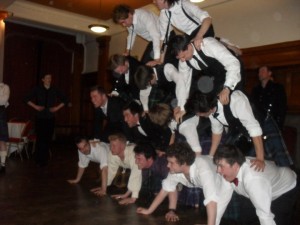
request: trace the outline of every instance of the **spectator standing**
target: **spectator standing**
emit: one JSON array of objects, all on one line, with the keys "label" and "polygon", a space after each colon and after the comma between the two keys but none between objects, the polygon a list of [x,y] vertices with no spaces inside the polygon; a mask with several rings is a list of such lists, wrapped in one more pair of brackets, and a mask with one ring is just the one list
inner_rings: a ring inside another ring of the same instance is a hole
[{"label": "spectator standing", "polygon": [[253,88],[251,96],[251,99],[255,106],[263,115],[264,119],[270,116],[274,119],[281,131],[282,130],[284,123],[287,107],[287,98],[286,93],[284,88],[281,84],[274,82],[272,72],[268,66],[261,66],[258,71],[258,76],[260,84]]},{"label": "spectator standing", "polygon": [[61,109],[62,107],[67,106],[69,102],[65,95],[57,88],[52,85],[52,74],[45,74],[42,78],[42,85],[35,87],[25,98],[25,102],[36,111],[36,120],[35,122],[37,138],[36,145],[36,163],[40,166],[46,166],[48,162],[49,152],[50,145],[53,137],[55,124],[55,113]]},{"label": "spectator standing", "polygon": [[7,117],[6,113],[6,109],[9,104],[8,102],[10,94],[10,90],[8,85],[1,82],[0,85],[0,161],[0,173],[5,173],[6,169],[6,165],[5,164],[7,156],[7,150],[8,132]]}]

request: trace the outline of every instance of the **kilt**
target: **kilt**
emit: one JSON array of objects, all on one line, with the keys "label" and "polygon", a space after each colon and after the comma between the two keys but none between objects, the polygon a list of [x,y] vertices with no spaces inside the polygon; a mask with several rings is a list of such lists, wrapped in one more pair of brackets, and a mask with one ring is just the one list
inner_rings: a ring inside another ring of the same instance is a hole
[{"label": "kilt", "polygon": [[4,106],[0,106],[0,141],[8,142],[6,141],[8,141],[8,129],[7,118],[5,108]]}]

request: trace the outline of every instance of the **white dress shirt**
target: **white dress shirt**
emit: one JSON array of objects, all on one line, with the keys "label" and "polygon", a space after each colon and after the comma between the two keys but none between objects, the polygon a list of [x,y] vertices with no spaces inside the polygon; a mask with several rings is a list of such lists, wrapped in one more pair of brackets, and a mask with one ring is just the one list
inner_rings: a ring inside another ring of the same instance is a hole
[{"label": "white dress shirt", "polygon": [[101,142],[99,143],[95,143],[95,147],[93,146],[94,144],[90,144],[91,146],[91,151],[89,155],[86,155],[82,153],[78,150],[79,159],[78,166],[81,168],[86,168],[89,164],[90,161],[101,164],[99,165],[100,169],[108,165],[108,159],[109,145],[106,143]]},{"label": "white dress shirt", "polygon": [[[159,18],[160,28],[160,33],[161,35],[159,39],[164,40],[169,20],[169,10],[171,13],[171,18],[170,23],[179,30],[189,35],[201,25],[203,20],[206,18],[210,17],[208,13],[205,11],[201,10],[198,6],[193,4],[188,1],[179,1],[173,5],[170,9],[165,9],[161,10]],[[187,17],[184,13],[182,9],[182,7],[183,7],[187,14],[195,20],[199,25],[196,24]]]},{"label": "white dress shirt", "polygon": [[125,149],[125,153],[124,151],[125,157],[123,162],[118,156],[114,155],[113,156],[110,150],[108,156],[108,180],[107,185],[110,186],[117,172],[119,167],[121,167],[125,169],[130,169],[130,175],[127,187],[132,193],[131,197],[136,198],[138,198],[139,193],[141,186],[142,181],[142,177],[141,170],[139,170],[137,165],[135,162],[135,154],[133,150],[135,146],[136,145],[130,144],[128,144]]},{"label": "white dress shirt", "polygon": [[10,94],[10,90],[9,86],[3,83],[0,83],[0,106],[5,106],[6,108],[9,104],[8,101]]},{"label": "white dress shirt", "polygon": [[[274,215],[271,211],[271,202],[292,189],[296,186],[296,180],[297,176],[292,170],[287,167],[277,167],[273,162],[269,161],[265,161],[266,166],[263,172],[259,172],[254,170],[251,166],[251,157],[247,157],[245,163],[241,166],[237,175],[238,181],[238,185],[228,182],[223,182],[222,184],[223,186],[218,188],[218,190],[223,190],[222,195],[219,196],[221,201],[226,204],[218,204],[218,208],[217,221],[221,221],[220,220],[227,205],[231,198],[233,191],[250,199],[256,209],[256,213],[260,221],[260,225],[275,225],[274,219]],[[224,178],[221,179],[225,180]]]},{"label": "white dress shirt", "polygon": [[[147,10],[143,9],[135,9],[133,16],[133,26],[127,28],[128,32],[127,43],[127,48],[129,51],[132,47],[135,41],[136,35],[140,36],[144,39],[150,42],[151,40],[153,43],[154,59],[159,59],[160,57],[160,40],[159,23],[158,16],[151,12]],[[133,33],[132,31],[133,28]]]},{"label": "white dress shirt", "polygon": [[[234,117],[239,119],[242,124],[247,130],[251,138],[252,137],[256,137],[262,135],[262,130],[258,122],[255,118],[253,114],[253,112],[248,99],[241,91],[234,91],[231,95],[230,104],[230,108],[232,113]],[[218,113],[218,115],[215,119],[212,113],[209,117],[209,118],[211,122],[212,133],[216,134],[220,134],[222,133],[224,129],[224,125],[228,125],[228,121],[227,123],[224,113],[223,105],[222,105],[218,100],[216,113]]]},{"label": "white dress shirt", "polygon": [[197,127],[199,123],[200,118],[198,116],[194,116],[184,121],[180,124],[178,129],[179,133],[183,135],[186,139],[187,142],[190,146],[194,152],[202,152],[202,148],[200,144],[199,135],[198,137]]},{"label": "white dress shirt", "polygon": [[172,64],[168,63],[164,66],[164,74],[166,78],[169,82],[173,81],[176,85],[175,89],[175,93],[177,101],[177,106],[179,106],[182,111],[184,110],[184,106],[188,98],[189,94],[190,87],[191,83],[191,74],[189,73],[180,73]]},{"label": "white dress shirt", "polygon": [[149,102],[149,98],[152,88],[152,87],[150,84],[146,89],[142,90],[140,90],[139,97],[140,95],[140,100],[142,104],[144,111],[149,111],[149,105],[148,107]]},{"label": "white dress shirt", "polygon": [[204,156],[200,155],[202,156],[196,157],[195,161],[190,167],[189,173],[190,181],[187,179],[183,173],[169,173],[166,179],[163,180],[162,186],[163,190],[168,192],[172,192],[176,190],[176,186],[179,182],[188,187],[198,187],[203,189],[204,197],[204,205],[206,205],[212,201],[217,202],[218,199],[217,194],[217,184],[216,186],[217,179],[220,179],[216,172],[216,165],[214,165],[211,156]]},{"label": "white dress shirt", "polygon": [[105,105],[100,107],[102,110],[105,116],[106,115],[107,117],[107,111],[108,99],[105,104],[103,104]]}]

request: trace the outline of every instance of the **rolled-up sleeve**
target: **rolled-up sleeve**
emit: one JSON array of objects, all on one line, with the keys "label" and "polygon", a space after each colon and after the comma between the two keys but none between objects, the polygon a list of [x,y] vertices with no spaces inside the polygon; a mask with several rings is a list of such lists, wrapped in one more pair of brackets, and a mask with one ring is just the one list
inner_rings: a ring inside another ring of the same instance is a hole
[{"label": "rolled-up sleeve", "polygon": [[[131,157],[130,158],[130,168],[131,170],[128,183],[128,191],[129,189],[132,193],[132,198],[138,198],[140,189],[141,189],[142,179],[142,173],[140,169],[138,169],[138,167],[136,163],[135,164],[135,159],[134,155]],[[133,154],[135,153],[131,153]]]},{"label": "rolled-up sleeve", "polygon": [[262,130],[259,123],[255,118],[250,104],[248,99],[243,93],[239,91],[232,92],[232,96],[230,106],[233,116],[239,119],[244,127],[246,128],[251,138],[252,137],[256,137],[262,135]]},{"label": "rolled-up sleeve", "polygon": [[197,126],[199,122],[199,117],[197,116],[195,116],[183,122],[179,127],[179,133],[183,135],[186,138],[187,142],[191,147],[194,152],[202,152],[202,148],[201,147],[197,130]]},{"label": "rolled-up sleeve", "polygon": [[89,165],[90,159],[88,158],[78,150],[78,154],[79,158],[78,166],[81,168],[85,168]]},{"label": "rolled-up sleeve", "polygon": [[204,54],[214,58],[220,62],[224,67],[226,71],[226,76],[224,85],[229,87],[233,91],[238,82],[240,82],[241,78],[240,70],[241,70],[240,66],[241,66],[239,61],[232,54],[227,48],[214,38],[206,38],[203,40],[203,44],[205,47],[203,50]]},{"label": "rolled-up sleeve", "polygon": [[111,185],[112,182],[118,170],[120,163],[120,159],[116,156],[112,155],[111,152],[109,152],[108,157],[108,177],[107,184],[108,186]]},{"label": "rolled-up sleeve", "polygon": [[171,174],[169,173],[167,177],[168,178],[165,178],[162,182],[162,189],[168,192],[174,192],[176,190],[176,186],[178,183],[176,176],[176,174]]}]

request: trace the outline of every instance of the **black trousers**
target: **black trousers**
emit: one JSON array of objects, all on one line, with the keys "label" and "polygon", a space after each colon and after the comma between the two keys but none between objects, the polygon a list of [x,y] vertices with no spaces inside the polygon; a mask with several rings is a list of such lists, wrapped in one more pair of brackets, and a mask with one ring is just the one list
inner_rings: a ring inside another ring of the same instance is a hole
[{"label": "black trousers", "polygon": [[[293,217],[295,212],[296,202],[298,198],[299,194],[299,186],[297,185],[296,187],[282,195],[271,203],[271,211],[275,216],[274,220],[277,225],[293,225]],[[256,214],[255,208],[249,199],[241,195],[235,194],[234,198],[234,202],[231,201],[229,205],[227,205],[231,207],[231,213],[226,210],[228,215],[224,214],[225,217],[238,220],[242,225],[255,225],[259,224],[259,220]]]},{"label": "black trousers", "polygon": [[37,163],[42,165],[47,163],[48,162],[49,154],[49,150],[51,143],[54,131],[55,118],[37,118],[36,121],[36,133],[37,137],[36,144],[36,161]]},{"label": "black trousers", "polygon": [[292,221],[294,213],[295,213],[296,202],[298,198],[299,194],[299,186],[296,186],[296,187],[289,191],[284,194],[272,202],[271,206],[271,210],[275,216],[274,221],[275,219],[276,225],[293,225],[293,221]]},{"label": "black trousers", "polygon": [[145,64],[150,61],[154,60],[153,42],[149,42],[147,46],[141,59],[141,61],[144,65]]}]

